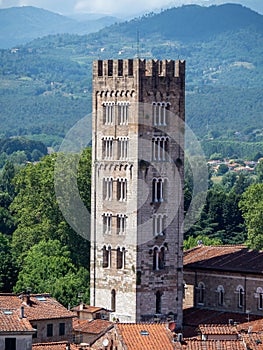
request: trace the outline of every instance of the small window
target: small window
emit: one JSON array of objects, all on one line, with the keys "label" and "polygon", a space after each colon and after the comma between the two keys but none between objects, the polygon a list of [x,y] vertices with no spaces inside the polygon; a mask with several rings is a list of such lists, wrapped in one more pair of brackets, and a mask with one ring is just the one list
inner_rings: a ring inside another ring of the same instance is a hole
[{"label": "small window", "polygon": [[47,324],[47,337],[52,337],[53,335],[53,324]]},{"label": "small window", "polygon": [[5,338],[5,350],[16,350],[16,338]]},{"label": "small window", "polygon": [[204,304],[205,296],[205,286],[203,282],[200,282],[198,285],[198,289],[197,287],[198,293],[198,304]]},{"label": "small window", "polygon": [[160,291],[157,291],[156,296],[156,312],[157,314],[161,314],[162,304],[162,295]]},{"label": "small window", "polygon": [[220,287],[219,285],[217,289],[218,297],[218,304],[219,306],[223,306],[224,302],[224,289],[222,285],[220,285]]},{"label": "small window", "polygon": [[65,323],[59,323],[59,335],[61,336],[65,335]]},{"label": "small window", "polygon": [[113,60],[108,60],[108,76],[113,76]]},{"label": "small window", "polygon": [[111,309],[114,313],[116,310],[116,292],[114,288],[111,292]]},{"label": "small window", "polygon": [[117,269],[121,269],[125,267],[125,248],[121,249],[122,248],[117,248]]},{"label": "small window", "polygon": [[128,61],[128,74],[129,76],[133,76],[133,61],[134,60],[130,59]]},{"label": "small window", "polygon": [[123,60],[118,60],[118,76],[123,76]]},{"label": "small window", "polygon": [[244,306],[244,288],[242,286],[238,286],[236,291],[238,295],[238,308],[243,308]]},{"label": "small window", "polygon": [[111,261],[111,249],[110,247],[106,248],[106,246],[104,246],[103,249],[103,268],[107,268],[110,267]]},{"label": "small window", "polygon": [[103,62],[104,61],[100,60],[98,62],[98,76],[103,76]]},{"label": "small window", "polygon": [[32,326],[36,331],[33,335],[32,337],[35,338],[37,338],[37,325],[35,324],[36,325],[32,325]]}]

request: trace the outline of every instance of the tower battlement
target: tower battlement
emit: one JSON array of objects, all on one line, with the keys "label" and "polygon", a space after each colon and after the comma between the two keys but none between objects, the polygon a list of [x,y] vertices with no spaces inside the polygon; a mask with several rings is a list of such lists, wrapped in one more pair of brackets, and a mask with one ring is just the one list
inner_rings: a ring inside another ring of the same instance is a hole
[{"label": "tower battlement", "polygon": [[106,77],[121,77],[133,77],[139,73],[141,77],[177,77],[184,78],[185,74],[185,61],[177,60],[156,60],[134,59],[119,59],[115,60],[100,60],[94,61],[93,66],[93,78]]}]

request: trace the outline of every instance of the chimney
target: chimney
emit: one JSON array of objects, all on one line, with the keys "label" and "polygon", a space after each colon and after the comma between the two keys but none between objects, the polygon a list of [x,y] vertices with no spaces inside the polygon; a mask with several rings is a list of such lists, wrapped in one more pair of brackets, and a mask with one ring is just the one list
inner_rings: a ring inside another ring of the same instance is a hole
[{"label": "chimney", "polygon": [[79,308],[80,311],[82,311],[84,307],[83,302],[81,302]]},{"label": "chimney", "polygon": [[24,314],[24,306],[21,306],[20,311],[20,317],[21,319],[25,317]]}]

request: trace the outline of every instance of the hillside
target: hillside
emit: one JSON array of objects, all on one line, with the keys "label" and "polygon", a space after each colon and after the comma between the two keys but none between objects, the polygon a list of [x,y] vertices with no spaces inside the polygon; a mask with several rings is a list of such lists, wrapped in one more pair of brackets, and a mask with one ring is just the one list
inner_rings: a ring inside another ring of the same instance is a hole
[{"label": "hillside", "polygon": [[[58,144],[70,127],[78,120],[91,111],[91,61],[99,58],[103,59],[136,57],[138,53],[137,40],[138,31],[140,36],[139,53],[141,58],[187,59],[187,86],[186,101],[187,121],[198,137],[204,140],[229,141],[263,142],[263,108],[262,87],[263,65],[263,16],[239,5],[228,5],[206,7],[193,5],[166,10],[159,14],[152,14],[127,22],[113,25],[96,33],[81,36],[65,34],[48,36],[31,42],[15,51],[5,50],[0,51],[2,65],[0,69],[1,89],[1,104],[2,108],[0,112],[2,136],[26,136],[46,142],[47,145]],[[235,153],[236,149],[230,152]]]},{"label": "hillside", "polygon": [[97,31],[108,25],[115,23],[117,19],[109,16],[107,17],[93,19],[82,21],[78,21],[72,18],[69,18],[43,9],[30,6],[26,6],[22,7],[16,7],[5,9],[0,9],[0,21],[1,25],[0,40],[0,48],[9,48],[26,43],[36,38],[52,34],[65,33],[71,33],[86,34]]}]

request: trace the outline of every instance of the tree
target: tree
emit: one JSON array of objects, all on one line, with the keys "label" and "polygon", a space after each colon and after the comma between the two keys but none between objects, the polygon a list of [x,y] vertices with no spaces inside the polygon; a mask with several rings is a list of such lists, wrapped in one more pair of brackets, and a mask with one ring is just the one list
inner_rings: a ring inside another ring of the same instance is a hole
[{"label": "tree", "polygon": [[226,174],[229,170],[228,166],[225,164],[220,164],[219,169],[218,167],[217,175],[222,175]]},{"label": "tree", "polygon": [[78,303],[78,294],[80,291],[84,292],[84,301],[88,302],[89,296],[88,292],[89,288],[88,284],[89,278],[88,270],[84,268],[77,269],[70,257],[70,253],[67,247],[63,247],[61,243],[57,240],[42,240],[31,248],[24,260],[23,267],[19,273],[17,282],[14,288],[14,292],[20,292],[28,287],[34,293],[43,293],[48,292],[64,305],[67,306],[68,304],[75,305]]},{"label": "tree", "polygon": [[239,204],[245,221],[248,232],[248,246],[253,249],[259,250],[263,249],[263,237],[262,233],[263,223],[263,184],[253,184],[245,191]]},{"label": "tree", "polygon": [[222,243],[220,239],[214,238],[210,238],[206,236],[202,235],[198,235],[197,237],[189,236],[187,240],[184,241],[184,250],[190,249],[195,247],[201,244],[203,244],[207,246],[214,245],[221,245]]},{"label": "tree", "polygon": [[256,168],[257,180],[258,181],[256,182],[263,183],[263,160],[262,160],[257,164]]},{"label": "tree", "polygon": [[[11,206],[17,224],[17,228],[13,234],[13,242],[12,240],[13,252],[21,264],[28,251],[34,244],[38,244],[41,240],[56,239],[69,248],[73,262],[77,266],[87,267],[89,263],[89,242],[73,230],[65,220],[60,210],[57,200],[54,185],[54,170],[56,159],[56,153],[43,158],[38,164],[29,164],[18,173],[14,181],[17,194]],[[90,154],[90,150],[85,152],[80,163],[80,168],[85,165],[85,171],[80,170],[79,173],[80,182],[83,190],[87,191],[86,202],[90,200],[89,194],[90,180],[90,163],[87,164],[85,160]],[[81,255],[80,252],[86,252]]]},{"label": "tree", "polygon": [[7,236],[1,233],[0,234],[0,291],[3,292],[11,292],[14,284],[15,284],[17,276],[17,270],[11,254],[11,245],[9,240]]}]

